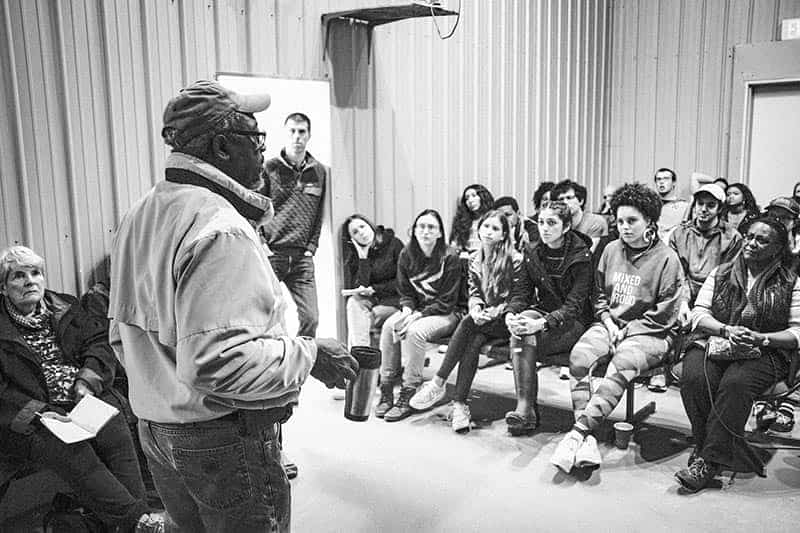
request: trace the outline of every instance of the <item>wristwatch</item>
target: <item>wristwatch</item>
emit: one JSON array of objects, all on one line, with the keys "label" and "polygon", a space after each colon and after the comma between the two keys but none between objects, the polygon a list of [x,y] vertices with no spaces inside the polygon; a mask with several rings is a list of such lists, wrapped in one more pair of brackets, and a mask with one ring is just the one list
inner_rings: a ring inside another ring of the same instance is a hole
[{"label": "wristwatch", "polygon": [[761,343],[762,348],[763,347],[767,347],[769,346],[771,341],[770,341],[769,337],[765,334]]}]

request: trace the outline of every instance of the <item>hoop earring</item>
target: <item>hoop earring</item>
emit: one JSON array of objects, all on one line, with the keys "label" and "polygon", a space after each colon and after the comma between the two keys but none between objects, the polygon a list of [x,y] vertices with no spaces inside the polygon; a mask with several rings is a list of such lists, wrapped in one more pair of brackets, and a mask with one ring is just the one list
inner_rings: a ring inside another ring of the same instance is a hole
[{"label": "hoop earring", "polygon": [[643,237],[646,242],[648,246],[653,243],[654,239],[655,239],[656,233],[653,227],[652,226],[648,226],[648,227],[644,232]]}]

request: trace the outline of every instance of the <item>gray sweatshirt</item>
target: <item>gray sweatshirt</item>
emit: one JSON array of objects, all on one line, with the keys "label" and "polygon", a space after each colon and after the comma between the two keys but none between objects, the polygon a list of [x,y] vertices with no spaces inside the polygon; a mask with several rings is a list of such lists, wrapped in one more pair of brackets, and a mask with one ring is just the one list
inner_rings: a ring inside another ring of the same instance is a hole
[{"label": "gray sweatshirt", "polygon": [[684,280],[684,275],[677,254],[660,240],[642,252],[634,252],[619,239],[608,244],[604,250],[597,267],[595,313],[601,321],[609,315],[624,332],[626,337],[637,335],[653,335],[663,338],[672,335],[676,327]]}]

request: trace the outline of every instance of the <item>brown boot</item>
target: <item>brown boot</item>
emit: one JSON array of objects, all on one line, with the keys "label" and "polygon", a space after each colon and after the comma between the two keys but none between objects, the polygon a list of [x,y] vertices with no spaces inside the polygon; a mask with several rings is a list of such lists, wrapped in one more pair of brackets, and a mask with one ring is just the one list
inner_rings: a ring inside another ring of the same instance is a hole
[{"label": "brown boot", "polygon": [[537,349],[535,345],[525,344],[513,338],[511,347],[517,405],[515,410],[507,413],[505,417],[509,433],[513,436],[527,435],[533,432],[539,425],[537,398],[538,390],[538,378],[536,365]]},{"label": "brown boot", "polygon": [[394,383],[381,383],[380,388],[380,399],[378,404],[375,409],[375,416],[378,418],[383,418],[388,411],[394,407]]},{"label": "brown boot", "polygon": [[389,411],[385,413],[384,420],[388,422],[394,422],[402,420],[406,418],[412,414],[413,410],[410,406],[409,402],[416,392],[416,387],[410,387],[402,386],[396,404]]}]

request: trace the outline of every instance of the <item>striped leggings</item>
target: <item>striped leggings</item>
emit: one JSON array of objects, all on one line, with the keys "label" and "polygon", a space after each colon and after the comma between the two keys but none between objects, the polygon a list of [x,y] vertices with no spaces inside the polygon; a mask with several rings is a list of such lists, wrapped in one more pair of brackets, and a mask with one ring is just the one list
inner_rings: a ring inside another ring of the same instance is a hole
[{"label": "striped leggings", "polygon": [[[581,337],[572,349],[570,356],[570,383],[573,408],[577,427],[585,431],[592,431],[612,412],[619,402],[629,382],[637,376],[659,365],[669,351],[670,345],[669,340],[647,335],[638,335],[625,338],[613,349],[607,329],[600,323],[594,323]],[[589,384],[590,370],[596,362],[611,357],[605,374],[593,395]]]}]

